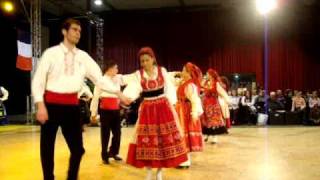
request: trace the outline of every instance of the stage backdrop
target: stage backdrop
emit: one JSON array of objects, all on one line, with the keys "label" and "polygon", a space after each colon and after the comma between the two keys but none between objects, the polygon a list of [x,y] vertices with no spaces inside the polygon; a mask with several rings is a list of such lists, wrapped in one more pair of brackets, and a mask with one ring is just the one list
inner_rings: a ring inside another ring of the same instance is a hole
[{"label": "stage backdrop", "polygon": [[[263,19],[257,15],[256,11],[242,8],[236,9],[228,9],[191,11],[193,12],[177,11],[126,12],[105,14],[105,32],[104,36],[105,48],[105,59],[113,59],[117,61],[122,73],[131,73],[140,66],[136,55],[140,47],[147,45],[154,48],[159,64],[164,65],[170,71],[181,70],[184,63],[191,61],[197,64],[204,72],[210,67],[217,69],[221,73],[255,73],[258,84],[263,85],[263,36],[264,28]],[[306,7],[288,7],[287,11],[277,12],[269,17],[269,74],[268,79],[270,90],[292,88],[292,89],[311,90],[320,88],[320,81],[315,80],[320,78],[320,68],[319,53],[320,49],[317,43],[320,39],[318,32],[320,22],[315,19],[317,11]]]}]

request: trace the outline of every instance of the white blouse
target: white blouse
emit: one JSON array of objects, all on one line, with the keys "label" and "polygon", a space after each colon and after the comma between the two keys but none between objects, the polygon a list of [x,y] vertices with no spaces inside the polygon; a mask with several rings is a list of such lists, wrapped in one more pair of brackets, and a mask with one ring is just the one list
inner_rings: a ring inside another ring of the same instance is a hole
[{"label": "white blouse", "polygon": [[320,98],[310,98],[309,101],[309,107],[312,108],[316,105],[319,107],[320,107]]},{"label": "white blouse", "polygon": [[239,96],[231,96],[231,105],[230,103],[229,108],[234,110],[239,108],[239,104],[240,98]]},{"label": "white blouse", "polygon": [[231,104],[231,100],[228,94],[225,89],[221,86],[219,82],[217,82],[216,86],[218,94],[218,96],[224,100],[227,105]]},{"label": "white blouse", "polygon": [[[133,100],[136,100],[140,95],[140,94],[143,90],[141,86],[141,77],[140,72],[138,69],[136,72],[130,75],[128,75],[124,78],[124,82],[128,84],[123,93],[125,96]],[[165,95],[168,99],[171,104],[175,104],[177,101],[176,92],[173,84],[170,78],[170,76],[165,68],[161,67],[161,71],[164,79],[164,93]],[[158,68],[155,66],[153,70],[155,75],[154,77],[149,77],[149,76],[144,70],[143,76],[148,80],[155,80],[158,76]]]},{"label": "white blouse", "polygon": [[196,85],[192,83],[189,83],[185,89],[185,93],[186,97],[191,103],[191,114],[194,119],[199,118],[200,115],[202,115],[203,111],[202,103],[197,89]]}]

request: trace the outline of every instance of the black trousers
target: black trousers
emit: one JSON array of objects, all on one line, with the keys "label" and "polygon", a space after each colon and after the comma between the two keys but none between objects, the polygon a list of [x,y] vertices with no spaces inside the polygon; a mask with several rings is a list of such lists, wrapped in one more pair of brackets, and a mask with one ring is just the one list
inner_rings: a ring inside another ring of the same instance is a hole
[{"label": "black trousers", "polygon": [[231,121],[233,121],[235,125],[241,124],[240,123],[238,119],[238,109],[230,109],[230,115]]},{"label": "black trousers", "polygon": [[[100,110],[100,119],[101,125],[100,123],[101,141],[101,153],[102,159],[104,159],[109,155],[118,155],[120,146],[121,134],[121,132],[120,111],[118,110]],[[110,135],[110,131],[111,131],[113,136],[112,139],[112,143],[108,153],[108,147]]]},{"label": "black trousers", "polygon": [[40,148],[42,167],[43,172],[44,180],[54,180],[54,173],[53,175],[54,168],[54,153],[56,134],[59,127],[61,125],[62,133],[66,141],[71,154],[69,161],[68,180],[76,180],[78,175],[79,167],[82,156],[85,151],[83,146],[82,133],[80,118],[79,106],[55,105],[51,104],[47,104],[49,119],[45,124],[41,125],[41,133]]}]

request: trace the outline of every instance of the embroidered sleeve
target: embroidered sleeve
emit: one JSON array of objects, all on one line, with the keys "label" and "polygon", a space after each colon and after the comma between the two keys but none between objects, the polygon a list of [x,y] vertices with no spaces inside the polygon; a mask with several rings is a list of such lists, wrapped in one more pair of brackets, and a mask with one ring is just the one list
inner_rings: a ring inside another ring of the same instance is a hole
[{"label": "embroidered sleeve", "polygon": [[217,82],[217,86],[215,87],[217,87],[217,91],[219,95],[220,96],[224,99],[227,104],[231,104],[231,101],[229,96],[225,90],[220,84],[220,83]]},{"label": "embroidered sleeve", "polygon": [[169,74],[166,69],[162,67],[161,69],[164,80],[164,92],[166,96],[171,104],[176,104],[177,100],[176,91],[176,89],[173,82],[172,83],[172,79],[171,79]]},{"label": "embroidered sleeve", "polygon": [[127,86],[124,90],[123,93],[124,95],[132,100],[135,100],[139,98],[141,91],[142,93],[142,88],[140,83],[141,79],[139,71],[136,71],[133,76],[130,76],[130,82],[129,80]]},{"label": "embroidered sleeve", "polygon": [[186,88],[185,90],[186,96],[191,103],[191,114],[194,120],[197,116],[198,118],[203,112],[202,103],[196,86],[192,83],[190,83]]},{"label": "embroidered sleeve", "polygon": [[121,79],[122,83],[121,85],[126,85],[132,82],[134,83],[135,82],[137,77],[135,76],[137,76],[136,73],[133,73],[129,74],[121,75]]}]

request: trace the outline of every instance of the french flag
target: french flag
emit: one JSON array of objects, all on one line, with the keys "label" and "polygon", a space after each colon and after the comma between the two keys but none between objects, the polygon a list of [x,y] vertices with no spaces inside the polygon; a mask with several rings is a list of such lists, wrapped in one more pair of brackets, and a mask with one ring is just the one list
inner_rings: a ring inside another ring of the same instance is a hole
[{"label": "french flag", "polygon": [[31,71],[32,69],[32,49],[31,42],[30,33],[25,31],[19,30],[17,32],[17,46],[18,52],[16,64],[16,68],[17,68],[24,71]]}]

